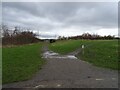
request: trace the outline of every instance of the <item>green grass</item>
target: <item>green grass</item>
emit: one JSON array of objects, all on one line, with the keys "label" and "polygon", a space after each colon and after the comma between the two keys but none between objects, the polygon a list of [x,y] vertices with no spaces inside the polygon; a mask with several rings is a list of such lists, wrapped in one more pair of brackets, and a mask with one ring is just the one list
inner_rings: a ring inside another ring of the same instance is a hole
[{"label": "green grass", "polygon": [[82,60],[84,60],[93,64],[94,65],[101,67],[107,68],[114,69],[118,70],[119,69],[118,66],[118,41],[116,40],[69,40],[67,41],[59,41],[50,45],[50,47],[49,45],[50,49],[54,51],[62,54],[66,54],[75,50],[80,47],[81,47],[82,44],[86,45],[85,46],[84,53],[83,55],[83,50],[76,56]]},{"label": "green grass", "polygon": [[3,71],[2,73],[3,77],[2,75],[3,84],[8,83],[10,83],[20,81],[26,80],[31,78],[41,67],[44,63],[44,60],[42,60],[40,51],[41,49],[41,45],[42,47],[41,43],[36,43],[38,44],[26,45],[20,46],[9,48],[3,48],[2,55],[3,56],[2,59],[2,71]]},{"label": "green grass", "polygon": [[77,40],[66,40],[62,41],[58,41],[54,43],[53,43],[50,45],[49,46],[50,49],[61,54],[66,54],[75,50],[78,48],[80,48],[82,43],[81,42],[83,41]]},{"label": "green grass", "polygon": [[[91,63],[97,66],[107,68],[114,69],[118,70],[119,69],[118,66],[118,41],[116,40],[98,40],[100,41],[95,40],[97,41],[92,41],[86,44],[91,44],[91,45],[87,47],[83,50],[82,51],[81,53],[79,53],[78,57],[81,59]],[[82,52],[84,51],[84,53]]]}]

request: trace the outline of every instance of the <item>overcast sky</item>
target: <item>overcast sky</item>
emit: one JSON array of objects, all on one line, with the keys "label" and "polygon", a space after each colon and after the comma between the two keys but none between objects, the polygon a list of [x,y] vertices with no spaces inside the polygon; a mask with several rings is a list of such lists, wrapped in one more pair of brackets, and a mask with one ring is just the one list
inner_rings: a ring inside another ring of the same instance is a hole
[{"label": "overcast sky", "polygon": [[118,20],[118,9],[117,2],[73,2],[38,2],[40,3],[36,2],[3,2],[2,5],[3,23],[12,26],[18,26],[31,28],[35,32],[39,32],[37,31],[38,29],[42,37],[51,38],[59,35],[63,36],[69,36],[80,35],[86,32],[93,34],[106,35],[118,35],[118,24],[117,26]]}]

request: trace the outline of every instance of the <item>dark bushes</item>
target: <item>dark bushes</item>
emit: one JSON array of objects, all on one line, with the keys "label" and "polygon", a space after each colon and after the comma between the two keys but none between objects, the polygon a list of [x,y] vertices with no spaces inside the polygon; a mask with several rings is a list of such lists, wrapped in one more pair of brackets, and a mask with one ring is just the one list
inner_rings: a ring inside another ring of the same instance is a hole
[{"label": "dark bushes", "polygon": [[19,45],[32,43],[39,42],[39,40],[40,39],[36,38],[36,34],[32,33],[34,32],[26,31],[22,31],[20,30],[16,27],[15,26],[15,30],[10,30],[5,26],[3,26],[2,30],[3,28],[3,32],[2,43],[4,45]]},{"label": "dark bushes", "polygon": [[116,39],[120,39],[115,37],[116,36],[107,35],[109,36],[102,36],[95,34],[84,33],[84,34],[77,36],[68,37],[68,39],[83,39],[96,40],[107,40]]},{"label": "dark bushes", "polygon": [[50,43],[53,43],[57,40],[52,39],[50,39]]}]

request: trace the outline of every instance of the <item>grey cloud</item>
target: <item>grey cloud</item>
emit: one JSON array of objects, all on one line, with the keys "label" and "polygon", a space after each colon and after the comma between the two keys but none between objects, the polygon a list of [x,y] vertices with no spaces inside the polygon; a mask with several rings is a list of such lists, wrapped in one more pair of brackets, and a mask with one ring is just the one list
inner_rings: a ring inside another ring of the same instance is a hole
[{"label": "grey cloud", "polygon": [[[23,11],[33,15],[42,16],[42,13],[39,12],[38,9],[40,10],[40,8],[37,7],[38,6],[37,3],[32,3],[32,2],[25,2],[23,3],[23,2],[5,2],[3,3],[3,7],[5,6],[5,8],[10,8],[10,9],[16,10],[17,12],[21,12],[22,11],[23,12]],[[3,8],[3,9],[5,9]]]},{"label": "grey cloud", "polygon": [[[74,25],[89,26],[97,26],[106,28],[111,27],[109,28],[113,27],[117,27],[117,18],[118,20],[117,16],[117,3],[116,6],[114,2],[114,4],[112,3],[106,3],[105,5],[102,3],[98,4],[102,6],[100,7],[101,6],[97,7],[93,7],[88,9],[84,8],[79,9],[79,14],[69,18],[66,22],[71,25],[76,24]],[[115,8],[110,8],[113,7]],[[105,6],[106,4],[106,8]],[[116,7],[114,7],[115,5]]]},{"label": "grey cloud", "polygon": [[[80,26],[80,28],[83,28],[83,30],[89,30],[89,28],[111,28],[117,28],[117,19],[118,21],[117,14],[117,3],[109,2],[87,2],[58,2],[60,3],[48,2],[44,3],[44,2],[22,2],[4,2],[2,6],[3,6],[3,22],[6,23],[13,25],[20,25],[25,27],[29,27],[38,29],[42,31],[57,32],[57,28],[61,29],[73,27],[78,27],[78,31]],[[69,30],[68,31],[69,33]],[[63,32],[64,34],[64,31]]]}]

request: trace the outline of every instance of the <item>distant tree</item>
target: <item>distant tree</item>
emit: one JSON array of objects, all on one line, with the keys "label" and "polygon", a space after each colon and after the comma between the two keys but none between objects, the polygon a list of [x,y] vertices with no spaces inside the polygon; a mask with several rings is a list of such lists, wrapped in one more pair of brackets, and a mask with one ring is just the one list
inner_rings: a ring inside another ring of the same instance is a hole
[{"label": "distant tree", "polygon": [[0,46],[2,43],[2,25],[0,25]]},{"label": "distant tree", "polygon": [[58,40],[61,40],[63,38],[60,36],[59,35]]},{"label": "distant tree", "polygon": [[82,38],[85,39],[91,39],[92,37],[92,35],[88,33],[84,33],[83,35],[82,33]]},{"label": "distant tree", "polygon": [[9,29],[6,25],[3,25],[2,27],[3,33],[2,42],[3,40],[2,44],[4,45],[8,45],[11,44],[9,45],[15,44],[16,45],[27,44],[37,42],[39,42],[39,40],[40,39],[36,38],[36,34],[35,34],[32,32],[28,31],[24,31],[17,27],[15,27],[15,28],[12,32],[12,34]]},{"label": "distant tree", "polygon": [[105,39],[115,39],[115,36],[107,35],[109,36],[101,36],[97,34],[96,34],[82,33],[84,34],[77,36],[72,36],[68,38],[71,39],[88,39],[92,40]]},{"label": "distant tree", "polygon": [[3,34],[3,38],[4,36],[5,38],[11,36],[9,34],[9,30],[7,26],[6,25],[2,25]]}]

